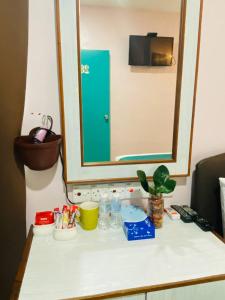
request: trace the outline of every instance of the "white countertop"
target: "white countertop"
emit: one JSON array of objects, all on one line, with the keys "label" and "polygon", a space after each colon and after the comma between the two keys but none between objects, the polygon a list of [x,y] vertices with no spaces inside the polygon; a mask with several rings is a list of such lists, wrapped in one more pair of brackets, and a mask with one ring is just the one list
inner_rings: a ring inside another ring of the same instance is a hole
[{"label": "white countertop", "polygon": [[34,237],[20,293],[19,300],[28,300],[39,299],[44,300],[59,299],[94,295],[122,290],[163,284],[194,279],[216,275],[225,274],[225,244],[210,232],[204,232],[193,223],[186,224],[181,221],[172,221],[165,216],[164,227],[156,230],[156,239],[133,241],[127,241],[121,228],[117,231],[109,230],[104,232],[98,229],[91,231],[84,231],[79,228],[78,234],[75,240],[63,242],[56,241],[51,237]]}]

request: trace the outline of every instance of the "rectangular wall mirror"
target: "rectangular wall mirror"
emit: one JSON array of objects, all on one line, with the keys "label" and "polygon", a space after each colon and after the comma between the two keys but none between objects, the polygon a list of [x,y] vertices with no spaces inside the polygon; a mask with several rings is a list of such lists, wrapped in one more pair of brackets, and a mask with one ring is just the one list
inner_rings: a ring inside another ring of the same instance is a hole
[{"label": "rectangular wall mirror", "polygon": [[135,161],[176,160],[176,142],[178,126],[175,116],[179,114],[180,87],[182,64],[184,26],[182,0],[152,0],[148,1],[142,0],[136,1],[80,0],[79,27],[79,43],[81,71],[80,79],[81,83],[80,97],[81,101],[81,129],[82,147],[81,151],[83,164],[91,163],[92,165],[122,162],[131,163]]},{"label": "rectangular wall mirror", "polygon": [[202,0],[119,0],[57,0],[56,11],[57,17],[60,85],[61,95],[62,121],[64,137],[65,176],[68,183],[81,183],[135,180],[136,170],[141,168],[151,175],[159,164],[166,164],[172,175],[185,176],[189,174],[195,91],[196,87],[196,69],[198,57],[199,27],[201,16]]}]

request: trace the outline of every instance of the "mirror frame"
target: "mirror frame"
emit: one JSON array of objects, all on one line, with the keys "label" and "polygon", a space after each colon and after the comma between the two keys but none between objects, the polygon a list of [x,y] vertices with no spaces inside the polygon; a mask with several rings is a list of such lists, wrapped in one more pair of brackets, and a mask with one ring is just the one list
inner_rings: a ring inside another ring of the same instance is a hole
[{"label": "mirror frame", "polygon": [[[57,29],[58,51],[59,86],[61,105],[61,121],[63,137],[63,152],[65,160],[64,178],[67,183],[83,184],[113,182],[133,181],[137,181],[137,177],[132,177],[136,174],[135,169],[143,169],[148,174],[152,175],[156,167],[162,163],[168,167],[172,176],[183,177],[190,175],[190,169],[195,106],[200,42],[201,25],[203,5],[203,0],[182,0],[180,22],[179,51],[176,90],[175,109],[174,118],[172,160],[142,161],[118,162],[94,163],[82,163],[83,148],[82,141],[82,122],[81,118],[82,112],[81,97],[80,46],[79,14],[80,0],[56,0],[56,23]],[[183,63],[185,58],[196,62],[194,64]],[[121,178],[116,174],[122,174]],[[190,77],[193,79],[190,84]],[[79,120],[73,117],[77,116]],[[188,130],[184,129],[188,126]],[[186,108],[188,112],[184,111]],[[188,120],[186,124],[183,123]]]}]

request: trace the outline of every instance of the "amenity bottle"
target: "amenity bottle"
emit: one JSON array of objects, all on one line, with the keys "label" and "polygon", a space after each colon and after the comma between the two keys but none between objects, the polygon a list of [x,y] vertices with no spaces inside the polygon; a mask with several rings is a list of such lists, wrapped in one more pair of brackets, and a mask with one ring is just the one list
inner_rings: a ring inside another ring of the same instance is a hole
[{"label": "amenity bottle", "polygon": [[115,229],[120,228],[122,223],[121,220],[121,200],[118,193],[113,193],[111,201],[111,216],[110,223],[111,227]]},{"label": "amenity bottle", "polygon": [[111,205],[109,195],[106,193],[105,193],[100,196],[99,205],[99,215],[98,226],[100,229],[107,230],[110,226],[110,217]]}]

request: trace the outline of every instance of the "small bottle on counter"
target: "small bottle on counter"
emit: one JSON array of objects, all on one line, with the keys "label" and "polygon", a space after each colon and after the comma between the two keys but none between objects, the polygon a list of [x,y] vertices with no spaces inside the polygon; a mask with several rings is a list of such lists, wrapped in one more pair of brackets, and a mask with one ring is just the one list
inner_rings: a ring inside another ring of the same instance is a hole
[{"label": "small bottle on counter", "polygon": [[120,228],[122,223],[121,216],[121,200],[119,194],[115,192],[115,193],[112,194],[111,205],[111,218],[110,223],[111,227],[115,229]]},{"label": "small bottle on counter", "polygon": [[99,205],[99,216],[98,225],[100,229],[107,230],[110,226],[110,217],[111,205],[109,195],[106,193],[105,193],[100,196]]}]

